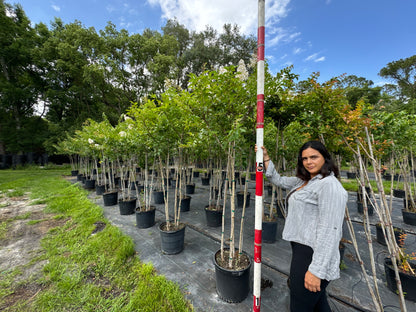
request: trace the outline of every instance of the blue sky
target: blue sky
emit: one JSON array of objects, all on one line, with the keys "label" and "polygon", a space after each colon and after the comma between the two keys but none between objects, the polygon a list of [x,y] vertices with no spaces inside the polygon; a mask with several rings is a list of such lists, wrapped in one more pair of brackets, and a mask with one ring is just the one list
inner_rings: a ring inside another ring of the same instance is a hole
[{"label": "blue sky", "polygon": [[[344,74],[364,77],[379,85],[387,82],[378,76],[378,72],[390,62],[416,55],[416,28],[414,23],[416,10],[416,0],[266,0],[266,57],[273,73],[289,65],[294,65],[293,72],[300,75],[301,80],[308,78],[314,72],[320,72],[320,82]],[[43,22],[49,26],[54,17],[60,17],[66,24],[78,20],[86,27],[94,27],[97,31],[104,28],[108,21],[114,23],[118,29],[125,28],[131,33],[140,33],[146,28],[160,31],[167,18],[175,18],[189,30],[203,31],[208,24],[220,32],[224,23],[238,24],[242,34],[257,34],[257,0],[71,0],[6,0],[9,4],[20,3],[33,24]]]}]

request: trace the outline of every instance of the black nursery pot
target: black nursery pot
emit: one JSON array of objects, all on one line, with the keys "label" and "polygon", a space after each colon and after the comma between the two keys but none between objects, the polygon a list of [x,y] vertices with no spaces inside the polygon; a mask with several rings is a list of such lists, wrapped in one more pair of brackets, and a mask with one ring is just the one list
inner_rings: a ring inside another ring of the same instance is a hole
[{"label": "black nursery pot", "polygon": [[393,189],[393,196],[399,198],[405,198],[406,196],[406,194],[404,190],[398,189]]},{"label": "black nursery pot", "polygon": [[[376,224],[376,236],[377,242],[381,244],[382,245],[386,246],[386,243],[385,238],[383,234],[382,228],[380,224]],[[404,232],[402,229],[401,229],[393,226],[396,243],[400,246],[401,246],[400,241],[400,235],[405,233]]]},{"label": "black nursery pot", "polygon": [[104,194],[106,187],[105,185],[96,185],[95,190],[96,188],[96,195],[100,195]]},{"label": "black nursery pot", "polygon": [[277,231],[278,226],[277,219],[276,220],[270,221],[262,221],[262,242],[267,243],[273,243],[276,241]]},{"label": "black nursery pot", "polygon": [[403,222],[410,225],[416,225],[416,213],[414,212],[407,211],[404,209],[402,209]]},{"label": "black nursery pot", "polygon": [[203,185],[209,185],[210,179],[209,177],[201,177],[202,186]]},{"label": "black nursery pot", "polygon": [[356,173],[354,172],[347,172],[347,178],[350,179],[355,179],[356,177]]},{"label": "black nursery pot", "polygon": [[[416,302],[416,277],[406,273],[399,271],[399,275],[403,291],[405,294],[405,299],[411,301]],[[387,285],[390,290],[396,294],[398,290],[395,278],[395,274],[391,259],[389,258],[385,258],[384,263]]]},{"label": "black nursery pot", "polygon": [[96,180],[94,179],[90,179],[92,180],[85,180],[84,188],[87,189],[93,189],[95,188]]},{"label": "black nursery pot", "polygon": [[248,266],[249,267],[239,270],[232,270],[226,269],[222,267],[218,264],[216,260],[217,256],[221,253],[221,249],[214,254],[213,262],[215,266],[216,288],[218,296],[224,301],[230,303],[235,303],[242,302],[246,298],[249,293],[250,289],[250,277],[251,261]]},{"label": "black nursery pot", "polygon": [[104,207],[105,206],[112,206],[117,204],[118,200],[118,191],[114,191],[112,192],[108,192],[103,194]]},{"label": "black nursery pot", "polygon": [[71,176],[77,176],[79,171],[77,170],[72,170],[71,172]]},{"label": "black nursery pot", "polygon": [[137,228],[145,229],[146,228],[152,227],[155,223],[155,212],[156,210],[154,206],[151,206],[149,210],[144,211],[140,211],[138,207],[135,212],[136,214],[136,224]]},{"label": "black nursery pot", "polygon": [[216,210],[206,209],[209,207],[208,205],[204,207],[206,215],[207,226],[212,227],[217,227],[221,225],[222,223],[222,210]]},{"label": "black nursery pot", "polygon": [[183,198],[181,199],[178,198],[178,203],[180,206],[180,210],[181,212],[185,212],[190,210],[190,206],[191,198],[193,197],[187,196],[183,196]]},{"label": "black nursery pot", "polygon": [[132,199],[126,200],[120,200],[119,203],[119,207],[120,215],[129,215],[134,213],[135,211],[137,198],[133,198]]},{"label": "black nursery pot", "polygon": [[195,190],[195,184],[193,183],[191,184],[187,184],[186,187],[186,194],[194,194]]},{"label": "black nursery pot", "polygon": [[154,203],[157,204],[164,204],[164,195],[163,191],[154,191],[153,194]]},{"label": "black nursery pot", "polygon": [[[237,206],[238,208],[242,208],[244,203],[244,192],[238,192],[237,195]],[[246,199],[246,207],[249,207],[250,205],[250,192],[247,192]]]},{"label": "black nursery pot", "polygon": [[162,222],[159,227],[159,231],[161,236],[161,249],[164,254],[170,254],[168,255],[176,254],[180,253],[184,248],[184,244],[185,230],[186,227],[183,223],[181,228],[176,230],[170,231],[164,231],[163,229],[166,223],[167,222]]},{"label": "black nursery pot", "polygon": [[[357,201],[357,211],[361,214],[365,213],[364,212],[364,210],[363,203],[359,201]],[[374,209],[372,205],[370,204],[372,203],[368,203],[367,206],[368,215],[371,216],[374,214]]]}]

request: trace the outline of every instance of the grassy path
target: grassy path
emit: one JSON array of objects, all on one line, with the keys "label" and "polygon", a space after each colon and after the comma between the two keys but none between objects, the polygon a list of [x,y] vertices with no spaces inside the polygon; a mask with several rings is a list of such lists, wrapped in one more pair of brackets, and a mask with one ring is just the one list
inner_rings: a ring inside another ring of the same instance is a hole
[{"label": "grassy path", "polygon": [[[0,252],[16,251],[17,246],[26,246],[26,250],[20,251],[26,255],[26,261],[21,263],[22,257],[16,257],[20,262],[1,257],[0,292],[0,310],[5,311],[169,311],[193,311],[192,307],[184,298],[177,285],[156,274],[151,265],[141,263],[135,252],[132,240],[104,219],[101,207],[91,203],[87,197],[87,192],[75,185],[71,185],[62,175],[69,173],[70,169],[40,169],[33,168],[22,170],[0,170]],[[15,207],[17,201],[21,205]],[[28,246],[34,246],[31,250]]]}]

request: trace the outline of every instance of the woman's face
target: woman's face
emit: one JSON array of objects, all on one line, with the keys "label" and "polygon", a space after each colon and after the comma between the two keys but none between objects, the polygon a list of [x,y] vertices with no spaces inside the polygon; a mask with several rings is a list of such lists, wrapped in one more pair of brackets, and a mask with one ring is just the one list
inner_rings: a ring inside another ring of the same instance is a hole
[{"label": "woman's face", "polygon": [[310,147],[302,151],[302,159],[303,165],[308,172],[310,173],[311,177],[312,178],[318,174],[319,174],[321,169],[325,162],[325,160],[322,154],[318,151]]}]

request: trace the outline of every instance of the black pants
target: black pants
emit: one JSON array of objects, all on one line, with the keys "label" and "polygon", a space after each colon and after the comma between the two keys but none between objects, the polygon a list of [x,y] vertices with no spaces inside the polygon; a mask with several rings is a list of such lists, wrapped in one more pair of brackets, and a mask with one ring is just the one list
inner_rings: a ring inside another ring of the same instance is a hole
[{"label": "black pants", "polygon": [[326,288],[329,283],[327,280],[321,280],[321,290],[318,292],[311,292],[304,287],[304,277],[312,260],[313,250],[311,247],[300,244],[299,243],[291,242],[292,250],[292,257],[289,280],[290,286],[290,312],[331,312],[327,299]]}]

